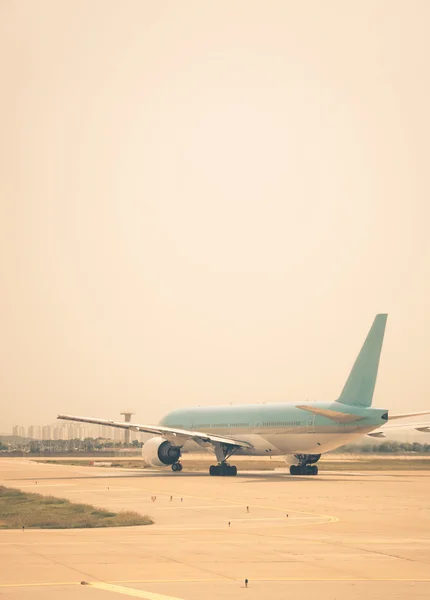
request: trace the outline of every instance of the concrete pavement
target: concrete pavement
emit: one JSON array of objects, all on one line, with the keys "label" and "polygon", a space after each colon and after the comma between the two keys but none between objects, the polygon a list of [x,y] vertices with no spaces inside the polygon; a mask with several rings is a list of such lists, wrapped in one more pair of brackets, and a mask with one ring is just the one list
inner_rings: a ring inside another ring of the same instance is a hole
[{"label": "concrete pavement", "polygon": [[[23,598],[118,598],[128,595],[152,600],[237,598],[245,594],[249,600],[270,596],[271,600],[306,597],[319,599],[376,597],[405,598],[428,598],[430,594],[430,477],[426,472],[364,473],[337,473],[315,477],[292,477],[287,474],[269,472],[240,474],[235,478],[212,478],[203,473],[180,473],[42,464],[20,458],[11,459],[1,458],[0,463],[0,484],[85,502],[113,510],[130,509],[151,515],[156,522],[152,526],[113,529],[0,531],[0,597]],[[245,577],[251,581],[248,590],[242,585]],[[82,580],[90,582],[90,586],[79,585]]]}]

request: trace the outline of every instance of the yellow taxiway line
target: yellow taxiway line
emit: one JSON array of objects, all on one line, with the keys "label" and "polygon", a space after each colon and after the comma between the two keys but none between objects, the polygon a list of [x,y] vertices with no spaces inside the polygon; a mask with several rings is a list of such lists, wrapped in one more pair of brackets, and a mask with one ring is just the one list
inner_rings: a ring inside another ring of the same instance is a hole
[{"label": "yellow taxiway line", "polygon": [[181,598],[155,593],[147,591],[134,589],[122,586],[112,584],[95,582],[92,582],[87,584],[93,588],[100,589],[106,591],[115,593],[125,595],[141,598],[148,600],[183,600]]}]

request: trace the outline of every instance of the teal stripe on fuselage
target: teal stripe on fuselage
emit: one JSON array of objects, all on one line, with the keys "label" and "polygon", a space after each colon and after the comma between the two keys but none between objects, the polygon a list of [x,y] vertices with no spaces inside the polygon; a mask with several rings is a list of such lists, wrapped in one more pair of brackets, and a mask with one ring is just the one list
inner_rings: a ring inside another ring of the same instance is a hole
[{"label": "teal stripe on fuselage", "polygon": [[344,433],[349,431],[366,430],[381,426],[385,422],[381,417],[385,410],[342,405],[338,403],[311,403],[309,406],[337,411],[364,417],[362,420],[346,424],[340,424],[320,415],[316,415],[298,408],[290,404],[281,404],[225,406],[200,407],[175,410],[164,417],[160,424],[168,427],[234,436],[240,434],[258,433],[264,435],[265,432],[306,433],[321,432]]}]

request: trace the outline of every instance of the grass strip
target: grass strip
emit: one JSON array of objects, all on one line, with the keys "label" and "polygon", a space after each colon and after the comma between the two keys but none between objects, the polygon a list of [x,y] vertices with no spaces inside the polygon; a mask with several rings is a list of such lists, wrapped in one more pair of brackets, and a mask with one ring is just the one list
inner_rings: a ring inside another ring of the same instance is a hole
[{"label": "grass strip", "polygon": [[117,527],[147,525],[154,523],[150,518],[131,511],[124,511],[117,513],[85,504],[73,503],[66,499],[32,493],[23,492],[17,489],[0,486],[0,529],[36,528],[43,529],[93,528],[102,527]]}]

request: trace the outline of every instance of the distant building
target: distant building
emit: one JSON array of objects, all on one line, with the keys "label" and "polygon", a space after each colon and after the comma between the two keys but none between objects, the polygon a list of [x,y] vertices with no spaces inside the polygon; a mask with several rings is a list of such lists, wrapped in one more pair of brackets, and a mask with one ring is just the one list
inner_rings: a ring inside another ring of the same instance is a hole
[{"label": "distant building", "polygon": [[81,439],[91,438],[94,437],[93,430],[92,432],[92,427],[81,427]]},{"label": "distant building", "polygon": [[53,439],[56,440],[66,440],[67,438],[67,431],[65,427],[63,426],[57,426],[53,428]]},{"label": "distant building", "polygon": [[71,424],[67,426],[67,439],[71,440],[74,439],[82,439],[82,435],[81,428],[79,425]]},{"label": "distant building", "polygon": [[[77,439],[81,440],[100,437],[107,440],[124,441],[124,432],[122,429],[105,426],[88,424],[68,423],[63,423],[55,422],[50,425],[32,425],[26,428],[21,425],[15,425],[13,428],[13,435],[21,437],[27,437],[34,440],[70,440]],[[130,432],[130,437],[131,441],[136,440],[142,441],[142,434],[135,432]]]},{"label": "distant building", "polygon": [[41,427],[37,425],[37,426],[32,425],[28,427],[28,434],[27,436],[28,438],[37,440],[41,439]]},{"label": "distant building", "polygon": [[25,428],[21,425],[16,425],[14,426],[13,427],[13,434],[14,436],[25,437]]},{"label": "distant building", "polygon": [[45,440],[52,440],[53,438],[53,427],[49,425],[46,425],[42,427],[42,439]]},{"label": "distant building", "polygon": [[112,439],[113,437],[113,430],[111,427],[105,426],[99,426],[99,437],[100,437],[104,439]]}]

